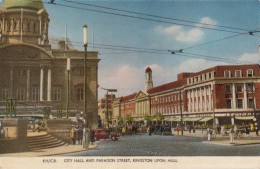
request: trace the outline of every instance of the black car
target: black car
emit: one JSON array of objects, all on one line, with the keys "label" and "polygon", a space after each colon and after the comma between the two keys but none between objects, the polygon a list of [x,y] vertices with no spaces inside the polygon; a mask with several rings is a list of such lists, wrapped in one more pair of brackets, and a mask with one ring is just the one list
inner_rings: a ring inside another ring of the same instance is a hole
[{"label": "black car", "polygon": [[171,126],[165,126],[164,128],[163,135],[172,135]]}]

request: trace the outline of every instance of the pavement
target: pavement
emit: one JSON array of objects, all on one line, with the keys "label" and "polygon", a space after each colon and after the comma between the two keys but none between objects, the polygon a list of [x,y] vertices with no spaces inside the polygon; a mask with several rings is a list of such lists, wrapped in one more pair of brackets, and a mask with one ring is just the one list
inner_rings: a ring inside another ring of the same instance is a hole
[{"label": "pavement", "polygon": [[[230,142],[230,138],[229,133],[227,136],[223,136],[219,134],[217,134],[215,139],[211,139],[211,141],[207,141],[207,139],[204,140],[206,141],[202,141],[203,143],[212,144],[222,145],[233,146],[247,145],[256,144],[260,144],[260,135],[258,136],[257,137],[255,132],[250,132],[250,134],[247,134],[243,133],[243,137],[241,138],[234,138],[234,141],[232,142]],[[199,130],[194,133],[190,133],[187,131],[186,131],[182,134],[185,136],[197,137],[201,137],[202,138],[206,133],[205,129],[204,131]],[[180,137],[180,132],[179,135]]]},{"label": "pavement", "polygon": [[[84,151],[88,150],[84,149],[82,145],[65,145],[59,147],[46,149],[38,150],[27,152],[16,153],[4,154],[0,154],[0,156],[7,157],[33,157],[50,156],[59,155]],[[234,146],[248,145],[255,144],[260,144],[260,136],[256,136],[255,132],[251,132],[250,134],[243,134],[244,138],[235,138],[233,143],[230,142],[230,137],[228,136],[222,136],[219,134],[217,134],[216,138],[211,140],[212,141],[207,141],[205,138],[205,141],[201,141],[204,143],[221,145]],[[183,134],[185,136],[194,137],[198,137],[203,138],[203,137],[206,133],[206,131],[197,130],[194,134],[193,132],[189,133],[188,131],[184,131]],[[28,136],[32,136],[45,134],[47,133],[41,132],[40,133],[34,132],[28,132]],[[89,145],[89,149],[95,149],[98,145],[95,143]],[[174,135],[176,137],[181,137],[181,131],[178,136],[175,132]]]},{"label": "pavement", "polygon": [[[0,157],[34,157],[51,156],[64,154],[77,152],[86,151],[86,149],[84,149],[82,145],[69,145],[65,146],[62,146],[54,148],[45,149],[32,151],[28,152],[15,153],[5,154],[0,154]],[[89,149],[94,149],[98,146],[94,143],[93,145],[89,145]]]}]

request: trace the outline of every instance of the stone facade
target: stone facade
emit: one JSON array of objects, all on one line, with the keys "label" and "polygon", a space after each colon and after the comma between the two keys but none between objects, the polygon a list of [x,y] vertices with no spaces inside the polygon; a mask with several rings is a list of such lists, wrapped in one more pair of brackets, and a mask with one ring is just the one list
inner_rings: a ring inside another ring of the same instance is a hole
[{"label": "stone facade", "polygon": [[[33,0],[26,0],[18,1],[10,0],[4,1],[3,6],[0,10],[0,79],[0,113],[4,115],[5,109],[6,99],[11,98],[16,99],[16,108],[17,114],[21,114],[42,113],[43,107],[50,107],[52,115],[56,117],[56,111],[61,110],[66,111],[69,94],[69,116],[74,116],[84,110],[84,60],[85,52],[74,50],[67,45],[65,50],[64,45],[58,49],[53,49],[49,41],[48,33],[50,18],[41,1],[37,1],[37,5]],[[88,118],[91,118],[94,126],[96,126],[98,108],[97,104],[98,72],[98,52],[93,51],[87,53],[87,105]],[[67,61],[70,57],[70,71],[67,70]],[[65,42],[60,41],[60,45]]]}]

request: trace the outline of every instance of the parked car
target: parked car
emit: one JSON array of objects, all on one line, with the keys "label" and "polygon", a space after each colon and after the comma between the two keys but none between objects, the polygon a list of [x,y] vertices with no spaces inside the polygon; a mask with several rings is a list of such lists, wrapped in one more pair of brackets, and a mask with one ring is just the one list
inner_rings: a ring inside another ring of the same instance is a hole
[{"label": "parked car", "polygon": [[95,140],[105,139],[118,140],[119,136],[119,133],[116,131],[110,130],[112,129],[99,128],[97,129],[96,129],[94,134]]}]

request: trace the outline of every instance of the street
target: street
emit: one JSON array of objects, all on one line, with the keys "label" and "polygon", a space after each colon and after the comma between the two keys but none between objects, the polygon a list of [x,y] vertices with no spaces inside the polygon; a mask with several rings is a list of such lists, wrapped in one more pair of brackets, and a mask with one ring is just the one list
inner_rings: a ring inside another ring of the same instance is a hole
[{"label": "street", "polygon": [[201,141],[205,141],[201,137],[181,136],[167,136],[155,135],[149,136],[146,134],[139,134],[130,136],[120,137],[119,141],[103,140],[97,142],[98,147],[96,149],[77,153],[66,154],[66,156],[260,156],[260,144],[244,145],[236,146],[220,145],[204,143]]}]

